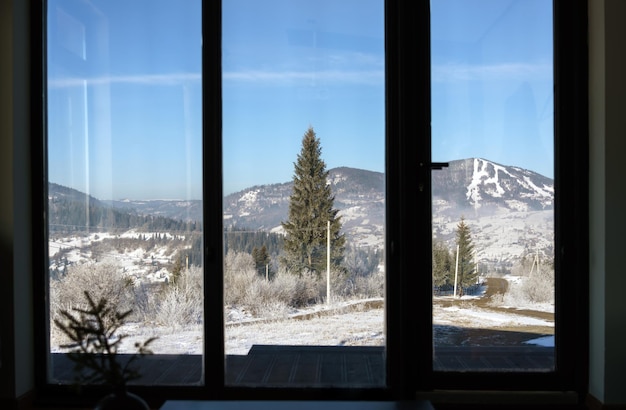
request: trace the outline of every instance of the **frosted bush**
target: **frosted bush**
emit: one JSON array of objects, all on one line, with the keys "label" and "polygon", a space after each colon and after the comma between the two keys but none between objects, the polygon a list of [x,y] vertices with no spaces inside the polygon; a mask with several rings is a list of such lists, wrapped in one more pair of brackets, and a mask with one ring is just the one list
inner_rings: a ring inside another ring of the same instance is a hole
[{"label": "frosted bush", "polygon": [[224,302],[228,305],[237,305],[244,304],[247,299],[249,301],[251,289],[254,283],[258,278],[255,268],[254,261],[250,254],[238,252],[229,252],[226,256],[224,270]]},{"label": "frosted bush", "polygon": [[303,307],[320,301],[321,289],[325,289],[325,280],[323,283],[317,275],[311,272],[304,271],[297,278],[295,285],[294,293],[292,295],[290,305],[294,307]]},{"label": "frosted bush", "polygon": [[536,270],[531,274],[521,278],[520,280],[509,284],[507,292],[503,295],[495,295],[490,298],[493,305],[503,305],[517,307],[522,307],[540,304],[554,304],[554,272],[549,268],[541,268]]},{"label": "frosted bush", "polygon": [[278,302],[294,307],[302,307],[320,300],[320,292],[321,280],[313,273],[306,271],[299,275],[295,275],[281,268],[270,282],[271,286],[273,299]]},{"label": "frosted bush", "polygon": [[527,300],[533,303],[543,303],[554,302],[554,273],[552,269],[545,267],[541,267],[533,271],[533,273],[522,282],[522,292]]},{"label": "frosted bush", "polygon": [[203,289],[202,272],[201,268],[194,266],[187,270],[182,272],[176,281],[165,286],[158,300],[158,305],[156,311],[156,321],[171,328],[176,329],[190,325],[198,324],[202,322],[203,314]]},{"label": "frosted bush", "polygon": [[[84,308],[84,293],[87,289],[95,300],[106,299],[108,303],[121,311],[134,310],[135,304],[135,288],[133,278],[123,275],[121,267],[108,263],[93,263],[68,266],[66,273],[58,278],[50,280],[50,320],[58,319],[60,310],[71,311],[75,308]],[[51,345],[62,344],[68,341],[60,331],[55,326],[51,326]]]},{"label": "frosted bush", "polygon": [[121,267],[108,263],[91,263],[87,264],[69,266],[66,274],[55,280],[50,280],[51,307],[53,311],[57,309],[70,310],[74,307],[80,306],[83,302],[84,291],[88,290],[95,300],[105,299],[120,310],[129,310],[133,308],[135,296],[133,279],[123,274]]},{"label": "frosted bush", "polygon": [[380,273],[376,273],[365,276],[360,276],[355,278],[355,294],[358,296],[367,298],[380,297],[384,297],[384,275]]}]

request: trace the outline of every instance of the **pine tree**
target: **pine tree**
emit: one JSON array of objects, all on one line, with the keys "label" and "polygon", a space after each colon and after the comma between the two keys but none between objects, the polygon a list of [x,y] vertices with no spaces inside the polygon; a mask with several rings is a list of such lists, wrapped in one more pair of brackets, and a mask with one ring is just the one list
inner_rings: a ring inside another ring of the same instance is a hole
[{"label": "pine tree", "polygon": [[283,261],[290,271],[300,274],[306,270],[320,274],[326,270],[327,228],[328,221],[330,221],[331,251],[331,266],[338,269],[343,257],[345,242],[345,237],[341,232],[341,224],[338,210],[334,209],[334,199],[330,186],[327,182],[328,174],[325,163],[321,158],[321,144],[311,126],[303,136],[301,151],[294,166],[293,189],[290,199],[289,206],[288,221],[281,223],[286,232],[284,244],[285,255]]},{"label": "pine tree", "polygon": [[439,241],[433,241],[433,247],[432,252],[433,260],[432,265],[433,285],[440,288],[451,284],[451,277],[453,274],[453,259],[448,249],[444,243]]},{"label": "pine tree", "polygon": [[465,222],[464,218],[462,216],[458,226],[457,224],[456,239],[456,243],[459,247],[458,256],[458,269],[457,286],[459,287],[460,291],[459,295],[462,296],[465,288],[469,287],[476,284],[477,275],[473,258],[474,248],[471,238],[471,234],[469,226]]},{"label": "pine tree", "polygon": [[267,268],[270,262],[270,257],[267,251],[267,247],[264,245],[260,248],[254,247],[252,252],[252,256],[254,260],[256,269],[258,274],[265,277]]}]

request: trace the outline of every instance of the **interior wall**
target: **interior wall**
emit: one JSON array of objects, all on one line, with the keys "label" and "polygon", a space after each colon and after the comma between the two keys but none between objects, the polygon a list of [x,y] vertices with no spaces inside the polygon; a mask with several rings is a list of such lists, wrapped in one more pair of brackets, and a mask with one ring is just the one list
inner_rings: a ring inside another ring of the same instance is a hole
[{"label": "interior wall", "polygon": [[0,271],[2,282],[0,286],[0,307],[2,318],[0,338],[0,398],[16,398],[32,390],[34,386],[32,291],[31,246],[32,241],[30,203],[30,141],[29,40],[29,0],[0,0],[0,91],[0,189],[2,193],[0,203]]},{"label": "interior wall", "polygon": [[611,404],[626,404],[626,317],[626,264],[623,257],[626,244],[626,158],[626,51],[624,47],[626,40],[626,0],[607,0],[605,11],[605,44],[606,126],[605,152],[606,200],[606,252],[605,337],[606,364],[605,375],[605,402]]},{"label": "interior wall", "polygon": [[13,262],[13,177],[12,166],[13,136],[12,81],[13,75],[12,54],[13,23],[12,16],[13,12],[12,1],[6,0],[0,0],[0,62],[0,116],[0,189],[3,194],[0,203],[0,264],[2,283],[0,289],[0,398],[12,397],[12,393],[14,389],[13,374],[14,367],[12,333],[13,296],[12,292]]},{"label": "interior wall", "polygon": [[[626,0],[590,0],[590,166],[590,273],[590,393],[607,404],[626,404],[626,393],[624,373],[626,366],[626,297],[622,294],[626,287],[626,264],[623,260],[626,226],[626,160],[626,54],[624,47],[626,36]],[[0,398],[17,397],[33,387],[31,289],[29,265],[30,232],[29,227],[28,124],[28,0],[0,0],[0,117],[0,188],[3,196],[0,202],[0,261],[2,283],[0,290]],[[20,226],[20,232],[15,232],[14,226]]]},{"label": "interior wall", "polygon": [[605,212],[604,208],[605,188],[605,173],[603,164],[605,163],[605,67],[604,5],[603,1],[590,1],[589,6],[589,124],[590,128],[589,159],[590,168],[589,183],[589,220],[590,250],[589,254],[590,268],[590,316],[590,340],[589,393],[599,400],[604,402],[604,365],[605,325],[604,318],[605,306],[604,302],[605,294]]},{"label": "interior wall", "polygon": [[623,259],[626,227],[626,182],[623,178],[626,174],[626,94],[626,54],[624,48],[626,37],[626,2],[622,0],[593,0],[589,2],[590,20],[590,184],[590,371],[589,392],[603,403],[611,405],[626,404],[626,378],[623,373],[626,366],[626,296],[626,264]]}]

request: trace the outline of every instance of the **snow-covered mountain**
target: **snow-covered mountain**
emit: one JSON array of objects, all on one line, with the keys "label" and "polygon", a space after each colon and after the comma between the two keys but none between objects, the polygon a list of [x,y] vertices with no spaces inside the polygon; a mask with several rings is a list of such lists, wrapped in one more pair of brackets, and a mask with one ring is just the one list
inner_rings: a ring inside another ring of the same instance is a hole
[{"label": "snow-covered mountain", "polygon": [[[552,179],[519,167],[502,165],[485,159],[471,158],[449,162],[449,167],[432,172],[433,232],[436,240],[447,241],[452,246],[456,225],[461,217],[466,218],[477,241],[479,256],[485,258],[507,258],[540,248],[546,254],[552,253],[553,227],[554,186]],[[335,205],[342,217],[343,229],[352,244],[381,247],[384,241],[385,179],[383,173],[344,167],[329,170],[329,179],[335,199]],[[224,226],[243,229],[282,232],[281,222],[287,220],[289,199],[292,191],[292,182],[256,186],[228,195],[223,200]],[[126,200],[99,202],[117,209],[142,215],[155,215],[188,221],[201,219],[202,201],[148,201]],[[62,198],[75,198],[80,192],[57,187],[50,195],[51,204]]]},{"label": "snow-covered mountain", "polygon": [[[491,218],[507,219],[515,215],[523,220],[529,213],[546,211],[545,218],[551,218],[554,200],[554,185],[551,179],[529,170],[511,166],[506,166],[480,158],[451,161],[448,167],[432,173],[433,220],[434,230],[445,240],[450,240],[456,223],[462,215],[474,224],[489,220],[492,227],[499,224]],[[336,168],[330,170],[329,180],[335,197],[335,204],[342,218],[344,230],[349,238],[357,244],[381,246],[383,241],[384,212],[384,174],[352,168]],[[256,186],[227,196],[224,201],[224,218],[227,225],[243,228],[280,231],[280,222],[287,219],[289,197],[291,193],[292,183],[287,183]]]},{"label": "snow-covered mountain", "polygon": [[455,230],[460,218],[464,217],[470,226],[478,258],[481,262],[495,266],[506,266],[514,259],[522,255],[540,253],[542,258],[554,258],[554,183],[552,179],[519,167],[504,165],[478,158],[450,161],[449,167],[432,173],[432,189],[433,211],[432,223],[434,240],[445,242],[450,249],[454,248]]},{"label": "snow-covered mountain", "polygon": [[[342,218],[343,228],[348,235],[357,239],[359,244],[366,245],[382,245],[384,218],[384,174],[375,172],[351,168],[342,167],[329,170],[329,179],[335,199],[335,206]],[[278,232],[282,231],[281,222],[286,221],[288,214],[289,198],[292,192],[292,182],[257,186],[224,197],[224,218],[226,226],[235,226],[241,228],[265,230]]]},{"label": "snow-covered mountain", "polygon": [[450,161],[449,167],[432,173],[432,195],[434,203],[434,213],[445,213],[449,208],[454,212],[471,210],[483,214],[496,210],[527,211],[549,210],[553,209],[554,199],[554,185],[553,180],[532,171],[512,166],[504,166],[481,158],[473,158],[464,160]]}]

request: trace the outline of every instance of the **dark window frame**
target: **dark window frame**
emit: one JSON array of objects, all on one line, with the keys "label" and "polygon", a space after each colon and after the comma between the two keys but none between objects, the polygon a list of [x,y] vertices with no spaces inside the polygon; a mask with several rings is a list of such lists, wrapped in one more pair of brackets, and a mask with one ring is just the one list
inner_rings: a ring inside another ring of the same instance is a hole
[{"label": "dark window frame", "polygon": [[[138,386],[133,389],[154,404],[166,399],[316,398],[388,399],[415,397],[416,391],[447,390],[492,390],[573,391],[583,400],[587,387],[588,361],[588,217],[587,2],[583,0],[554,0],[555,163],[556,319],[556,371],[551,373],[477,373],[433,372],[432,367],[432,307],[430,275],[410,275],[415,269],[415,249],[422,249],[419,271],[430,272],[431,227],[430,178],[430,56],[429,0],[386,1],[386,108],[387,272],[400,272],[387,277],[387,389],[293,389],[225,387],[224,382],[222,292],[220,275],[205,275],[205,350],[213,353],[204,355],[205,381],[203,386]],[[55,386],[48,383],[48,294],[46,258],[47,253],[46,74],[45,45],[46,1],[31,5],[32,177],[32,218],[33,256],[33,276],[34,286],[35,384],[39,397],[47,403],[68,402],[69,386]],[[203,6],[203,119],[205,262],[205,272],[222,269],[221,150],[221,3],[205,0]],[[95,386],[85,389],[79,403],[102,395],[105,389]],[[425,188],[421,194],[415,188],[421,183]]]}]

